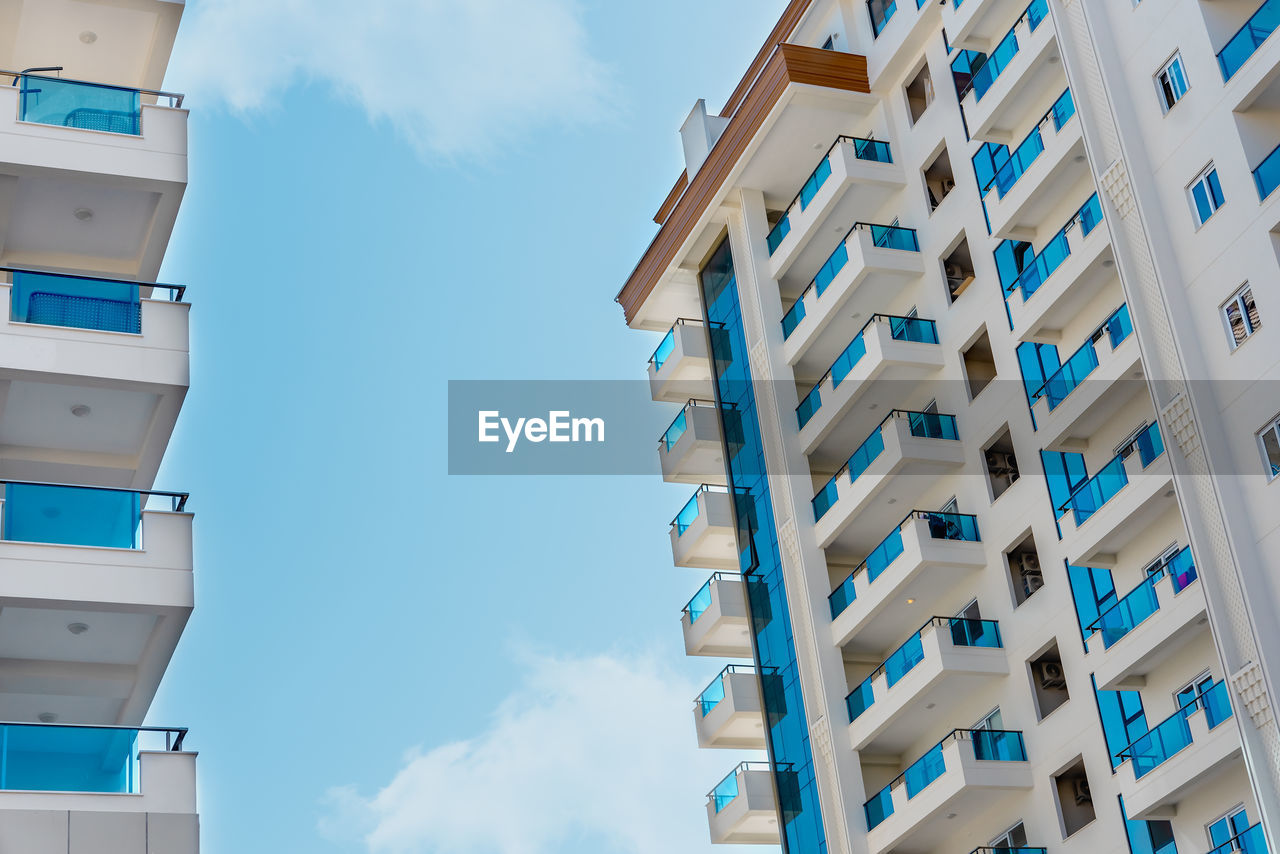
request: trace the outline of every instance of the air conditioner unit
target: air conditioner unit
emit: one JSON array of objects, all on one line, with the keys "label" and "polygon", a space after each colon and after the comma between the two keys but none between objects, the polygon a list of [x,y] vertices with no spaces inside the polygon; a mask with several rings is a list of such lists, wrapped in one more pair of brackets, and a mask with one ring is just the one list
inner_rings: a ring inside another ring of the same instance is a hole
[{"label": "air conditioner unit", "polygon": [[944,195],[950,193],[955,187],[955,181],[951,178],[942,178],[941,185]]},{"label": "air conditioner unit", "polygon": [[987,452],[986,457],[989,472],[994,476],[1000,477],[1010,475],[1016,475],[1018,471],[1015,457],[1011,454],[999,452]]},{"label": "air conditioner unit", "polygon": [[1080,778],[1073,781],[1073,787],[1075,803],[1078,805],[1091,802],[1091,796],[1089,784],[1087,779]]},{"label": "air conditioner unit", "polygon": [[1033,553],[1025,553],[1020,556],[1020,568],[1023,575],[1033,574],[1042,578],[1038,556]]},{"label": "air conditioner unit", "polygon": [[1065,675],[1061,664],[1057,662],[1046,661],[1039,664],[1039,677],[1041,686],[1046,689],[1061,689],[1066,687]]}]

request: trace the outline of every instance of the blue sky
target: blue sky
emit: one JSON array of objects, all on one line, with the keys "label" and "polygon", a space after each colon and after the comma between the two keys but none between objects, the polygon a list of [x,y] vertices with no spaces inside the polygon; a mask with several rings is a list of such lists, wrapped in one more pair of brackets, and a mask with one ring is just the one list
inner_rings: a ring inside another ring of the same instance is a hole
[{"label": "blue sky", "polygon": [[161,279],[190,285],[193,385],[156,487],[190,491],[197,518],[197,608],[149,717],[152,723],[190,725],[199,760],[205,850],[253,852],[709,852],[701,798],[741,756],[696,750],[690,703],[720,663],[683,658],[677,612],[707,573],[671,567],[666,526],[691,490],[640,477],[459,478],[446,476],[445,390],[448,379],[640,379],[657,336],[627,332],[613,297],[655,230],[650,218],[681,167],[676,130],[697,96],[719,108],[781,11],[784,0],[595,0],[368,0],[357,15],[337,0],[191,0],[167,82],[191,107],[191,182]]}]

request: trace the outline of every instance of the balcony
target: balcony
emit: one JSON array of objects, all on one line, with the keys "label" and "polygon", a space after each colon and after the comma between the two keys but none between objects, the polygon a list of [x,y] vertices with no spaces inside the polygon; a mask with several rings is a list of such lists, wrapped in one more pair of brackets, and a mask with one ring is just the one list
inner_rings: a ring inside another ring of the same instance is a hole
[{"label": "balcony", "polygon": [[694,701],[693,715],[700,748],[766,749],[764,722],[760,692],[759,679],[754,667],[739,665],[728,665]]},{"label": "balcony", "polygon": [[796,411],[802,446],[806,455],[813,455],[821,442],[846,449],[870,427],[867,417],[854,417],[878,409],[882,411],[904,396],[903,386],[922,380],[944,367],[935,321],[930,320],[875,314],[862,328],[803,399]]},{"label": "balcony", "polygon": [[[920,619],[932,610],[932,598],[987,565],[976,517],[959,514],[913,511],[878,544],[829,597],[834,642],[839,647],[868,654],[879,653],[901,638],[901,626]],[[914,605],[906,613],[896,605],[909,601]]]},{"label": "balcony", "polygon": [[740,574],[717,572],[697,592],[682,611],[682,625],[686,654],[692,656],[707,656],[749,659],[753,657],[745,582]]},{"label": "balcony", "polygon": [[874,86],[905,73],[909,64],[921,54],[930,35],[936,32],[941,15],[939,4],[928,0],[866,0],[866,8],[871,20],[875,39],[867,53],[868,69]]},{"label": "balcony", "polygon": [[1009,142],[1016,130],[1023,128],[1034,118],[1032,110],[1043,109],[1042,94],[1058,90],[1066,83],[1054,28],[1046,0],[1033,0],[1013,26],[990,52],[986,61],[973,71],[968,90],[960,100],[971,138],[999,142]]},{"label": "balcony", "polygon": [[1089,438],[1102,428],[1137,395],[1145,392],[1140,356],[1127,305],[1123,304],[1106,319],[1086,340],[1032,395],[1031,410],[1037,435],[1046,450],[1076,450],[1087,447]]},{"label": "balcony", "polygon": [[958,470],[965,460],[953,415],[893,410],[868,436],[812,500],[819,547],[843,553],[866,553],[875,541],[866,539],[891,527],[899,513],[888,499],[911,506],[940,475]]},{"label": "balcony", "polygon": [[[779,844],[778,811],[772,771],[767,762],[744,762],[737,767],[708,794],[707,812],[712,844]],[[783,768],[779,773],[788,773]]]},{"label": "balcony", "polygon": [[663,338],[647,364],[652,399],[659,402],[681,403],[693,398],[714,399],[715,391],[713,387],[706,328],[702,320],[679,318]]},{"label": "balcony", "polygon": [[678,414],[659,441],[658,450],[663,478],[666,482],[696,484],[707,483],[725,486],[726,478],[718,412],[713,401],[691,399]]},{"label": "balcony", "polygon": [[1189,547],[1185,547],[1173,560],[1150,576],[1099,616],[1089,627],[1091,634],[1085,642],[1099,690],[1116,690],[1140,688],[1144,685],[1146,676],[1167,661],[1177,657],[1185,646],[1197,638],[1207,623],[1206,603],[1198,585],[1197,571]]},{"label": "balcony", "polygon": [[849,731],[854,750],[893,755],[904,752],[921,732],[927,732],[942,720],[948,709],[948,698],[979,691],[992,679],[1009,675],[1009,669],[998,626],[995,622],[934,616],[845,698],[851,720]]},{"label": "balcony", "polygon": [[894,163],[889,142],[840,136],[806,181],[767,237],[771,277],[781,280],[795,265],[813,268],[823,260],[815,238],[821,233],[820,225],[829,221],[842,223],[855,219],[859,211],[878,210],[893,194],[905,187],[905,174],[901,165]]},{"label": "balcony", "polygon": [[882,304],[886,293],[891,293],[906,283],[923,275],[924,267],[915,230],[900,227],[876,225],[858,222],[822,266],[817,275],[782,318],[785,358],[793,366],[813,347],[814,353],[808,357],[820,364],[828,364],[836,358],[838,350],[857,327],[848,331],[840,343],[830,342],[831,351],[822,351],[820,344],[821,333],[839,317],[846,318],[855,313],[872,314],[876,303]]},{"label": "balcony", "polygon": [[1030,239],[1065,198],[1069,198],[1090,180],[1080,122],[1075,117],[1074,103],[1068,90],[1010,155],[1010,159],[1000,167],[984,190],[983,201],[992,233],[997,238]]},{"label": "balcony", "polygon": [[1199,787],[1212,787],[1217,776],[1238,760],[1241,754],[1241,742],[1238,728],[1228,723],[1233,715],[1225,681],[1218,682],[1214,687],[1176,712],[1118,753],[1119,758],[1128,759],[1117,772],[1122,796],[1130,819],[1145,820],[1173,817],[1179,802]]},{"label": "balcony", "polygon": [[11,117],[0,122],[0,179],[14,182],[0,204],[0,263],[26,267],[100,271],[130,279],[155,280],[185,189],[187,178],[187,111],[181,108],[182,96],[27,74],[0,71],[19,85],[0,87],[0,116]]},{"label": "balcony", "polygon": [[[954,48],[984,52],[993,52],[992,47],[1002,41],[1010,31],[1009,21],[1018,19],[1015,30],[1029,10],[1026,0],[952,0],[942,7],[942,22],[948,34],[949,44]],[[1042,20],[1046,15],[1037,11],[1037,20]]]},{"label": "balcony", "polygon": [[137,854],[159,850],[194,854],[198,849],[198,819],[196,813],[195,753],[183,752],[184,729],[69,726],[48,724],[12,723],[0,725],[0,809],[7,841],[19,841],[18,849],[36,854],[99,849],[83,840],[110,838],[110,851]]},{"label": "balcony", "polygon": [[182,302],[183,288],[0,268],[0,297],[11,307],[8,322],[0,337],[0,380],[6,381],[8,404],[0,415],[0,474],[32,480],[81,481],[136,488],[151,486],[189,385],[188,303]]},{"label": "balcony", "polygon": [[1023,269],[1006,290],[1006,302],[1015,333],[1020,340],[1057,344],[1061,342],[1062,330],[1103,292],[1117,277],[1108,228],[1099,228],[1104,215],[1096,192]]},{"label": "balcony", "polygon": [[1224,82],[1230,81],[1267,40],[1280,24],[1280,0],[1265,0],[1255,12],[1217,54],[1218,62]]},{"label": "balcony", "polygon": [[1078,488],[1058,510],[1061,515],[1058,522],[1069,565],[1114,568],[1117,553],[1148,526],[1176,506],[1170,462],[1165,452],[1158,425],[1153,424],[1096,474]]},{"label": "balcony", "polygon": [[[185,494],[153,493],[8,481],[0,505],[0,675],[6,686],[0,710],[6,717],[35,719],[42,712],[87,723],[142,720],[193,607],[191,515],[185,512]],[[84,667],[93,666],[96,679],[85,681]]]},{"label": "balcony", "polygon": [[955,730],[864,805],[868,827],[867,844],[870,854],[883,854],[894,849],[916,851],[942,850],[951,840],[950,826],[942,819],[944,813],[972,814],[989,807],[1003,792],[1031,790],[1033,781],[1021,732],[989,730]]},{"label": "balcony", "polygon": [[1265,201],[1280,184],[1280,146],[1276,147],[1252,172],[1260,201]]},{"label": "balcony", "polygon": [[704,484],[694,494],[671,523],[670,534],[674,561],[677,566],[725,570],[739,569],[736,539],[734,501],[727,488]]}]

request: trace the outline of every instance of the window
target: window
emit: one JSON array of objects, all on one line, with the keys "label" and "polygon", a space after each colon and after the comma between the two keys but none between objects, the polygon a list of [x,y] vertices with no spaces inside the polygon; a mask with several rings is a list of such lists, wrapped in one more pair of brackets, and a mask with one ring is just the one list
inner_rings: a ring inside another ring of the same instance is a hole
[{"label": "window", "polygon": [[911,120],[913,125],[918,121],[923,113],[934,100],[934,90],[929,68],[926,62],[906,86],[905,91]]},{"label": "window", "polygon": [[1202,696],[1214,687],[1214,681],[1212,676],[1207,670],[1175,693],[1174,699],[1177,706],[1182,712],[1184,716],[1188,716],[1203,706]]},{"label": "window", "polygon": [[1241,849],[1240,842],[1237,837],[1249,828],[1249,823],[1246,810],[1243,806],[1237,806],[1220,818],[1207,826],[1207,831],[1210,843],[1214,850],[1232,851]]},{"label": "window", "polygon": [[824,42],[821,47],[821,49],[829,51],[835,50],[835,45],[837,37],[837,34],[831,34]]},{"label": "window", "polygon": [[1280,475],[1280,418],[1276,418],[1264,431],[1259,434],[1259,440],[1270,479]]},{"label": "window", "polygon": [[1232,350],[1239,347],[1241,343],[1261,327],[1260,316],[1250,286],[1246,283],[1221,309],[1223,318]]},{"label": "window", "polygon": [[1003,731],[1003,725],[1002,716],[998,707],[974,725],[971,729],[975,731],[981,731],[985,730],[994,731]]},{"label": "window", "polygon": [[1197,227],[1204,224],[1225,202],[1215,166],[1211,163],[1192,183],[1188,188],[1197,222]]},{"label": "window", "polygon": [[991,842],[990,847],[996,849],[1011,849],[1024,848],[1028,846],[1028,838],[1023,824],[1021,821]]},{"label": "window", "polygon": [[1176,53],[1156,74],[1156,83],[1160,98],[1163,112],[1167,113],[1183,96],[1189,88],[1187,82],[1180,55]]}]

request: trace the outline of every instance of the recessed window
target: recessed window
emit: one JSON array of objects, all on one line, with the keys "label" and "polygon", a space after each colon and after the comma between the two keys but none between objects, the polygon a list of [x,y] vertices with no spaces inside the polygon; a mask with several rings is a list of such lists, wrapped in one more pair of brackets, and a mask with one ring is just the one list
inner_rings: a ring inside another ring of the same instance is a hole
[{"label": "recessed window", "polygon": [[1205,671],[1175,692],[1174,697],[1175,704],[1184,716],[1188,716],[1200,708],[1206,708],[1203,698],[1215,685],[1211,672]]},{"label": "recessed window", "polygon": [[1260,316],[1252,292],[1251,286],[1246,284],[1239,290],[1221,308],[1223,318],[1232,350],[1236,348],[1261,327]]},{"label": "recessed window", "polygon": [[1069,694],[1064,669],[1056,640],[1036,658],[1028,661],[1032,682],[1033,692],[1037,709],[1038,719],[1042,720],[1069,700]]},{"label": "recessed window", "polygon": [[950,297],[952,302],[961,295],[975,279],[974,266],[966,238],[960,240],[957,245],[943,261],[943,267]]},{"label": "recessed window", "polygon": [[1211,164],[1189,185],[1188,190],[1196,219],[1197,227],[1204,224],[1225,202],[1215,166]]},{"label": "recessed window", "polygon": [[913,125],[918,121],[923,113],[934,100],[934,91],[929,68],[927,62],[907,85],[905,89],[911,120]]},{"label": "recessed window", "polygon": [[1189,88],[1180,55],[1177,53],[1158,71],[1155,78],[1163,112],[1167,113],[1183,96]]},{"label": "recessed window", "polygon": [[971,402],[997,377],[993,353],[988,334],[984,325],[981,335],[962,353],[962,361]]},{"label": "recessed window", "polygon": [[926,189],[927,199],[931,213],[955,188],[956,184],[948,153],[945,146],[923,173]]},{"label": "recessed window", "polygon": [[821,47],[821,49],[829,51],[834,51],[837,38],[837,34],[832,34],[825,40]]},{"label": "recessed window", "polygon": [[1239,805],[1225,815],[1207,825],[1207,831],[1211,845],[1214,850],[1225,846],[1230,850],[1237,850],[1242,849],[1238,837],[1250,827],[1245,806]]},{"label": "recessed window", "polygon": [[1092,801],[1089,782],[1082,759],[1078,758],[1073,765],[1053,778],[1053,787],[1057,796],[1062,828],[1063,839],[1068,838],[1095,820],[1096,815]]},{"label": "recessed window", "polygon": [[1259,442],[1267,469],[1269,478],[1274,478],[1280,475],[1280,419],[1279,417],[1258,434]]},{"label": "recessed window", "polygon": [[1006,560],[1014,593],[1015,607],[1019,606],[1043,587],[1045,583],[1033,535],[1028,534],[1022,541],[1005,553]]}]

